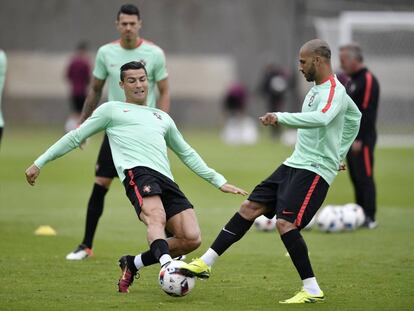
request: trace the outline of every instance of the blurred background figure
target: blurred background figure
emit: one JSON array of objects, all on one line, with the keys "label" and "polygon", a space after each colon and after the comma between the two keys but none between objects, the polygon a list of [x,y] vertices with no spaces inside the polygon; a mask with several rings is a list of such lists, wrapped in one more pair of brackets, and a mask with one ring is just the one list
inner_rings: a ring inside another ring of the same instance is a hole
[{"label": "blurred background figure", "polygon": [[[260,87],[260,92],[265,99],[267,104],[266,110],[271,112],[282,111],[284,105],[285,97],[289,87],[289,78],[288,71],[280,66],[272,63],[269,63],[265,68],[261,82]],[[270,127],[272,137],[276,138],[280,136],[280,127]]]},{"label": "blurred background figure", "polygon": [[88,53],[88,44],[83,41],[78,44],[75,52],[70,61],[66,70],[66,78],[70,86],[70,98],[71,102],[70,109],[71,112],[65,124],[65,131],[68,132],[77,127],[87,93],[88,86],[91,79],[91,65]]},{"label": "blurred background figure", "polygon": [[2,133],[3,135],[4,121],[1,106],[3,90],[5,82],[6,73],[7,69],[7,60],[6,55],[4,51],[0,49],[0,143],[1,145]]},{"label": "blurred background figure", "polygon": [[246,114],[248,93],[246,88],[241,82],[236,82],[229,87],[225,95],[223,104],[224,106],[226,121],[224,129],[222,133],[222,138],[227,144],[238,145],[248,144],[248,145],[257,143],[258,132],[255,120]]},{"label": "blurred background figure", "polygon": [[376,78],[364,65],[362,51],[359,45],[355,43],[351,43],[340,47],[340,61],[342,70],[349,76],[349,80],[346,85],[347,92],[357,105],[361,112],[362,116],[359,132],[347,156],[348,166],[352,183],[354,188],[356,203],[362,207],[366,215],[366,220],[364,225],[370,229],[376,228],[377,224],[375,220],[376,208],[376,189],[373,170],[374,158],[374,151],[377,138],[376,125],[379,96],[379,84]]}]

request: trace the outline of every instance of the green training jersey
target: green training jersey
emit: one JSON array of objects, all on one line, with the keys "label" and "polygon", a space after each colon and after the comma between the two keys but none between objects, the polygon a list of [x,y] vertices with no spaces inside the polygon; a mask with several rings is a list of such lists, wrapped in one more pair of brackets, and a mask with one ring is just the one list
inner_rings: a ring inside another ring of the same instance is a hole
[{"label": "green training jersey", "polygon": [[332,183],[338,172],[340,164],[344,159],[359,130],[361,114],[358,108],[351,98],[348,96],[344,87],[334,76],[330,76],[328,80],[321,84],[313,86],[307,94],[303,103],[302,112],[298,113],[285,113],[277,112],[278,123],[290,127],[298,129],[297,134],[297,140],[293,154],[284,162],[285,165],[296,168],[305,169],[316,173],[323,177],[328,184]]},{"label": "green training jersey", "polygon": [[6,73],[7,67],[7,60],[5,52],[2,50],[0,50],[0,127],[4,127],[4,121],[2,113],[2,106],[1,108],[2,101],[2,97],[5,80]]},{"label": "green training jersey", "polygon": [[107,80],[108,84],[108,101],[119,101],[124,102],[125,98],[124,91],[119,87],[120,75],[120,67],[127,62],[136,61],[142,61],[145,65],[147,71],[148,87],[147,106],[152,107],[156,107],[156,92],[155,87],[157,82],[167,78],[168,75],[166,67],[166,63],[164,53],[161,48],[148,41],[141,39],[138,43],[136,48],[132,49],[126,49],[121,46],[119,40],[100,47],[97,53],[95,61],[95,66],[93,72],[94,77],[101,80]]},{"label": "green training jersey", "polygon": [[90,136],[100,131],[105,130],[108,137],[116,170],[121,181],[125,178],[124,170],[140,166],[144,166],[155,170],[173,180],[167,153],[167,146],[175,153],[185,165],[198,175],[215,186],[220,187],[226,183],[226,179],[214,170],[208,167],[198,154],[183,138],[172,119],[167,113],[155,108],[115,101],[102,104],[93,113],[79,128],[68,133],[53,145],[34,162],[37,167],[41,168],[47,163],[65,154],[80,145],[80,143]]}]

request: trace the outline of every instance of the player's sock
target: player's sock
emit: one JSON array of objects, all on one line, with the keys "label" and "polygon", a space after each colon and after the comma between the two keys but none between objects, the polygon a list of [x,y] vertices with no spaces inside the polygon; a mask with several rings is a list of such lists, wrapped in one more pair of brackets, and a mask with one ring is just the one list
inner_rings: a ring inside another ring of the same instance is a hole
[{"label": "player's sock", "polygon": [[87,214],[85,228],[85,232],[82,244],[86,245],[87,247],[92,248],[93,239],[97,226],[99,219],[102,214],[104,206],[104,199],[108,189],[100,185],[95,183],[88,204]]},{"label": "player's sock", "polygon": [[219,234],[216,239],[213,243],[211,247],[219,256],[223,254],[230,246],[241,239],[244,235],[250,228],[254,222],[245,219],[238,213],[234,213],[236,214],[232,217]]},{"label": "player's sock", "polygon": [[156,260],[160,262],[161,266],[165,265],[168,261],[169,262],[173,260],[169,254],[169,250],[167,241],[164,239],[158,239],[154,241],[153,241],[150,246],[150,250]]},{"label": "player's sock", "polygon": [[283,234],[281,238],[289,254],[291,259],[297,270],[302,280],[308,279],[314,277],[314,275],[308,254],[308,250],[305,242],[298,229],[294,229]]},{"label": "player's sock", "polygon": [[315,277],[311,277],[303,280],[303,287],[308,293],[313,295],[317,295],[321,293],[321,290],[317,282]]},{"label": "player's sock", "polygon": [[134,263],[137,269],[139,269],[145,266],[149,266],[158,263],[158,261],[154,256],[150,250],[147,251],[142,253],[134,257]]},{"label": "player's sock", "polygon": [[212,248],[209,248],[201,257],[201,258],[207,265],[207,266],[211,267],[215,262],[219,256]]}]

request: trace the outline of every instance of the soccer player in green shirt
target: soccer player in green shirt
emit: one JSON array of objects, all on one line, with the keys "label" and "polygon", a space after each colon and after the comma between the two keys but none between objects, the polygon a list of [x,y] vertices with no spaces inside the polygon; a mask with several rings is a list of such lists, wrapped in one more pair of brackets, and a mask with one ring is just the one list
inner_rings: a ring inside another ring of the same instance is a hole
[{"label": "soccer player in green shirt", "polygon": [[6,74],[7,68],[7,58],[5,52],[2,50],[0,50],[0,144],[2,138],[4,123],[1,106],[3,89],[4,87]]},{"label": "soccer player in green shirt", "polygon": [[344,87],[333,74],[330,60],[331,52],[327,43],[316,38],[304,44],[300,50],[299,61],[299,69],[307,80],[316,82],[306,96],[302,108],[302,112],[296,113],[268,113],[259,119],[265,125],[274,125],[278,124],[297,129],[297,140],[293,154],[273,173],[256,187],[235,215],[230,219],[206,253],[185,266],[184,270],[188,275],[209,278],[211,267],[219,257],[234,243],[241,239],[250,228],[257,216],[264,215],[270,218],[277,216],[276,227],[287,250],[303,282],[303,289],[291,298],[279,302],[289,304],[319,302],[324,300],[324,295],[315,278],[310,261],[306,244],[300,232],[310,221],[325,199],[329,186],[333,181],[339,170],[345,169],[343,162],[348,151],[358,132],[361,115],[356,105],[347,94]]},{"label": "soccer player in green shirt", "polygon": [[[147,238],[151,249],[137,256],[122,256],[119,261],[122,273],[118,286],[119,292],[127,292],[140,268],[160,262],[162,266],[172,261],[171,257],[181,256],[196,249],[201,243],[200,231],[192,205],[181,191],[173,179],[167,154],[167,147],[174,151],[184,164],[201,177],[224,192],[245,195],[245,191],[227,183],[225,178],[207,165],[192,147],[186,143],[171,117],[162,110],[145,106],[148,92],[148,82],[145,67],[141,62],[129,62],[121,67],[121,78],[120,85],[125,92],[126,102],[111,101],[101,105],[93,113],[79,128],[70,132],[64,136],[39,157],[34,162],[26,171],[26,177],[29,184],[34,185],[42,167],[51,161],[67,153],[77,147],[87,138],[104,129],[108,137],[117,173],[126,190],[126,194],[134,207],[139,218],[147,227]],[[172,233],[173,237],[166,240],[165,229]]]},{"label": "soccer player in green shirt", "polygon": [[[80,118],[80,123],[86,120],[97,106],[100,99],[104,85],[108,83],[108,101],[125,101],[124,91],[119,87],[119,70],[122,64],[132,61],[141,61],[145,64],[148,75],[148,97],[145,104],[150,107],[156,107],[168,113],[170,102],[169,96],[168,77],[164,52],[160,47],[140,37],[139,33],[142,23],[140,12],[136,6],[129,4],[124,4],[118,11],[116,22],[116,26],[121,39],[101,46],[97,52],[93,74],[93,79],[91,89],[85,101]],[[103,212],[105,196],[111,185],[113,178],[117,177],[117,172],[114,165],[109,144],[108,138],[105,134],[97,159],[95,175],[95,182],[88,203],[84,235],[81,244],[65,258],[69,260],[81,260],[93,255],[92,249],[94,235],[100,218]],[[157,102],[155,89],[159,90],[159,97]]]}]

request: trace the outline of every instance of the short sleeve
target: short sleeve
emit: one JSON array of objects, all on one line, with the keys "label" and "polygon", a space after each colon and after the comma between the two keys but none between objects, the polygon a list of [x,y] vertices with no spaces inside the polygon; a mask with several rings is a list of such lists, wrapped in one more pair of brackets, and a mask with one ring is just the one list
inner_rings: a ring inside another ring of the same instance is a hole
[{"label": "short sleeve", "polygon": [[95,61],[95,66],[93,72],[93,76],[97,78],[97,79],[104,80],[107,78],[108,74],[107,68],[105,64],[105,59],[103,49],[102,47],[98,50]]},{"label": "short sleeve", "polygon": [[166,79],[168,76],[168,74],[166,66],[166,60],[165,55],[162,49],[158,49],[157,54],[156,52],[156,57],[154,69],[155,72],[154,73],[155,81],[157,82]]}]

